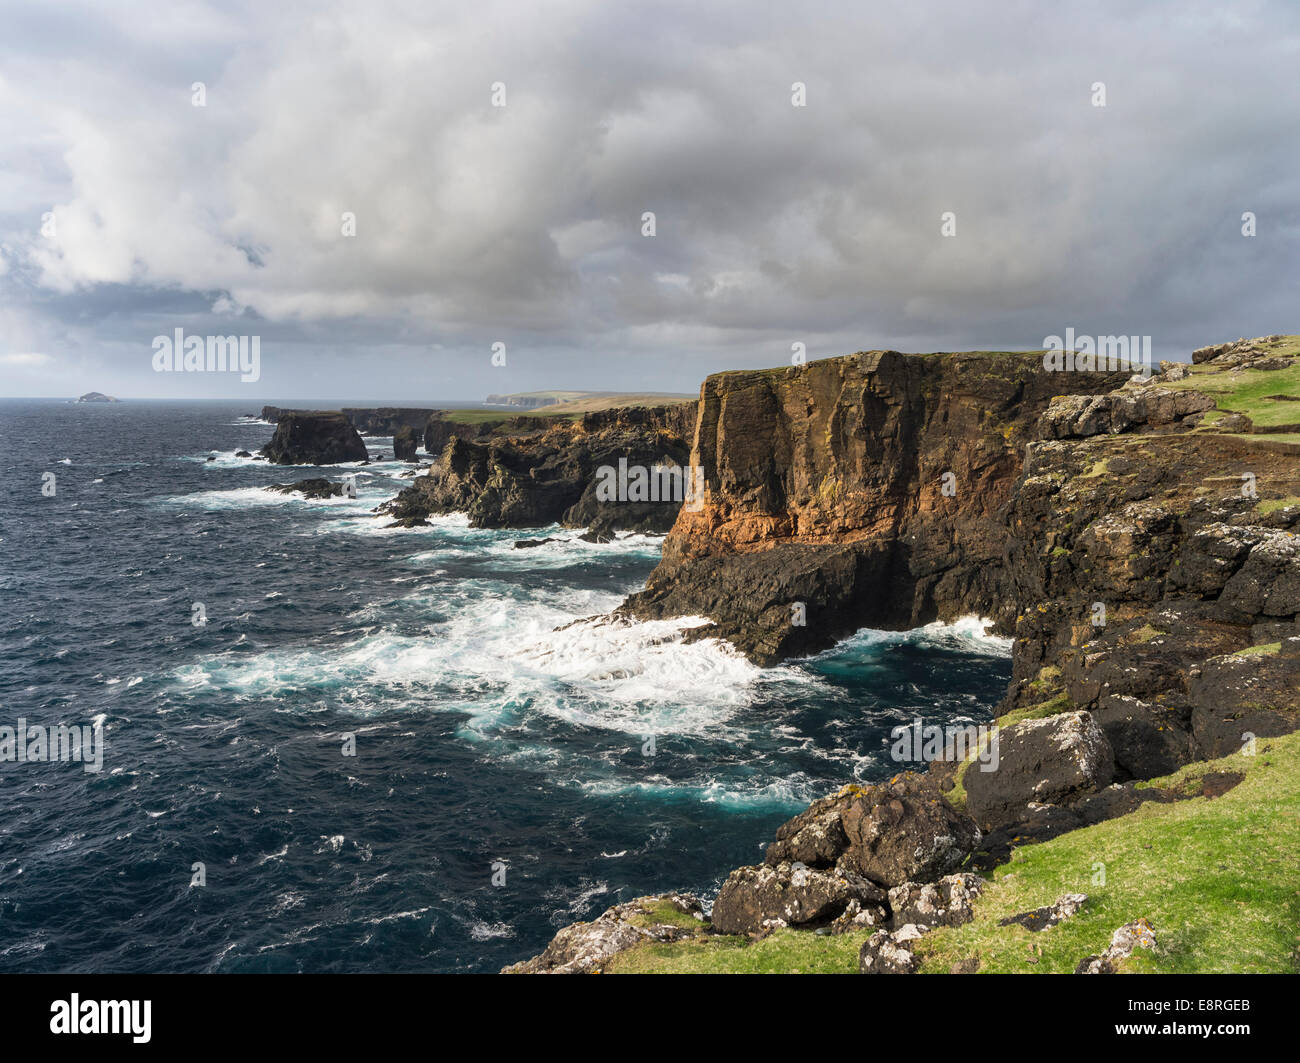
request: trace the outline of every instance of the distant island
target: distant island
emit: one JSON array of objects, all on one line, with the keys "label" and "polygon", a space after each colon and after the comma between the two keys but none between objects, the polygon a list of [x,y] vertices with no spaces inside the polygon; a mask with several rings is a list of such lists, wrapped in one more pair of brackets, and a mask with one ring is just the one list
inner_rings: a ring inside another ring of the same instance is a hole
[{"label": "distant island", "polygon": [[76,401],[79,403],[116,403],[121,401],[115,397],[96,392],[89,392],[79,397]]}]

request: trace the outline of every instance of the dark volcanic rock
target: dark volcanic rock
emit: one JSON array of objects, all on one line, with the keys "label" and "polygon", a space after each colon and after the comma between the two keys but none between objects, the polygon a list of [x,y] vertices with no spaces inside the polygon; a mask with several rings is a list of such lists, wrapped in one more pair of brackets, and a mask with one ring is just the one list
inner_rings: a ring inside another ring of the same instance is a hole
[{"label": "dark volcanic rock", "polygon": [[1263,647],[1264,652],[1246,652],[1210,658],[1190,683],[1192,704],[1192,731],[1201,756],[1207,760],[1240,751],[1251,735],[1262,738],[1290,733],[1300,728],[1300,656],[1296,656],[1300,638],[1293,637],[1279,644],[1279,648]]},{"label": "dark volcanic rock", "polygon": [[1041,932],[1076,914],[1088,900],[1086,894],[1065,894],[1051,905],[1040,907],[1031,911],[1015,914],[1004,918],[999,921],[1000,926],[1020,925],[1033,932]]},{"label": "dark volcanic rock", "polygon": [[285,465],[324,465],[367,460],[367,451],[357,431],[341,412],[281,412],[273,438],[261,451],[273,463]]},{"label": "dark volcanic rock", "polygon": [[417,437],[414,429],[406,424],[397,428],[393,435],[394,459],[413,462],[418,460],[417,455]]},{"label": "dark volcanic rock", "polygon": [[1044,373],[1038,356],[971,354],[918,356],[876,351],[784,369],[711,375],[703,386],[692,458],[707,482],[704,503],[697,511],[683,511],[665,542],[662,563],[622,611],[644,619],[703,614],[715,622],[708,634],[725,638],[759,663],[819,650],[863,626],[900,629],[971,614],[990,616],[1008,632],[1015,614],[1007,561],[1014,532],[1002,518],[1039,416],[1062,391],[1103,392],[1128,379],[1128,374]]},{"label": "dark volcanic rock", "polygon": [[310,478],[292,483],[272,485],[268,486],[267,490],[285,494],[300,493],[307,499],[322,499],[332,497],[338,497],[344,494],[344,484],[336,483],[324,478]]},{"label": "dark volcanic rock", "polygon": [[1059,804],[1093,793],[1110,784],[1114,774],[1114,755],[1104,734],[1089,712],[1067,712],[1041,719],[1029,720],[998,730],[998,761],[996,770],[986,772],[973,767],[964,774],[968,811],[982,827],[993,828],[1016,820],[1030,801]]},{"label": "dark volcanic rock", "polygon": [[855,872],[889,889],[907,882],[930,882],[956,870],[979,842],[980,831],[970,817],[956,810],[924,777],[908,771],[883,784],[864,787],[841,814],[841,826],[849,844],[835,866],[842,871]]},{"label": "dark volcanic rock", "polygon": [[726,880],[714,904],[711,919],[714,930],[726,934],[753,934],[783,926],[812,927],[827,924],[842,914],[852,901],[876,909],[878,921],[883,921],[886,894],[871,882],[850,872],[820,870],[784,862],[737,868]]},{"label": "dark volcanic rock", "polygon": [[617,470],[621,461],[630,467],[681,469],[690,451],[682,433],[688,420],[679,407],[617,409],[590,414],[574,421],[543,420],[544,430],[514,435],[493,435],[481,443],[452,435],[429,471],[382,508],[402,526],[423,524],[432,513],[466,512],[475,527],[537,527],[559,522],[569,528],[592,524],[597,535],[608,538],[613,531],[663,531],[670,527],[681,505],[681,498],[653,502],[601,497],[602,469]]},{"label": "dark volcanic rock", "polygon": [[1105,695],[1091,713],[1113,749],[1117,777],[1123,779],[1148,779],[1169,774],[1194,759],[1196,751],[1186,706],[1175,707],[1150,703],[1128,695]]},{"label": "dark volcanic rock", "polygon": [[928,778],[908,771],[883,784],[868,786],[849,785],[838,793],[815,802],[808,810],[779,827],[765,857],[768,866],[794,861],[862,876],[886,888],[905,884],[932,881],[956,869],[977,844],[981,833],[969,818],[952,807]]},{"label": "dark volcanic rock", "polygon": [[861,788],[855,785],[847,787],[836,794],[816,801],[804,812],[783,824],[776,830],[776,840],[766,849],[765,862],[771,865],[787,862],[799,862],[817,868],[832,868],[850,844],[841,824],[841,816],[861,792]]}]

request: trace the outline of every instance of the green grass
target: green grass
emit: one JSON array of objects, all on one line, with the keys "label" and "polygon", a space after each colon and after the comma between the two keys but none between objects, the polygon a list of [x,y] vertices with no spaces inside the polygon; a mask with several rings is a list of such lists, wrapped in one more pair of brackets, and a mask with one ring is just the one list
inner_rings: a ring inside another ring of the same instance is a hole
[{"label": "green grass", "polygon": [[[964,927],[934,930],[917,945],[926,972],[947,971],[956,961],[978,955],[981,972],[1071,972],[1082,957],[1102,952],[1117,927],[1144,916],[1154,925],[1158,944],[1156,951],[1138,950],[1125,969],[1144,972],[1300,972],[1300,737],[1299,733],[1260,742],[1254,758],[1239,753],[1214,762],[1196,764],[1148,785],[1180,790],[1210,771],[1245,771],[1245,781],[1219,798],[1195,798],[1173,804],[1148,803],[1132,814],[1017,850],[1011,863],[999,869],[976,907],[977,919]],[[1080,913],[1049,930],[1037,934],[1016,926],[997,926],[1000,918],[1048,904],[1067,892],[1086,892],[1091,900]],[[1097,864],[1105,864],[1105,885],[1094,881]]]},{"label": "green grass", "polygon": [[[1214,397],[1220,411],[1246,414],[1257,428],[1300,423],[1300,402],[1274,399],[1269,396],[1286,395],[1300,397],[1300,361],[1295,361],[1287,368],[1270,371],[1219,369],[1208,364],[1190,367],[1190,375],[1182,380],[1161,384],[1173,389],[1202,391]],[[1286,336],[1271,348],[1270,353],[1279,356],[1300,356],[1300,336]]]},{"label": "green grass", "polygon": [[1300,505],[1300,497],[1293,495],[1278,499],[1263,500],[1259,502],[1256,507],[1257,511],[1262,515],[1266,515],[1272,512],[1292,506]]},{"label": "green grass", "polygon": [[1281,641],[1264,644],[1260,644],[1246,648],[1236,652],[1234,656],[1260,656],[1273,655],[1279,653],[1281,648]]},{"label": "green grass", "polygon": [[606,966],[605,973],[700,973],[805,973],[809,974],[858,973],[858,953],[863,943],[874,931],[870,929],[839,935],[818,935],[812,932],[784,929],[752,944],[742,937],[708,935],[686,941],[661,944],[647,943],[618,954]]},{"label": "green grass", "polygon": [[[1188,766],[1169,776],[1139,785],[1197,794],[1206,773],[1229,771],[1245,774],[1242,783],[1216,799],[1197,797],[1171,804],[1148,803],[1129,815],[1016,850],[1011,863],[997,870],[976,905],[976,919],[964,927],[935,929],[915,946],[924,972],[946,972],[959,961],[977,956],[980,972],[1069,973],[1083,957],[1104,951],[1115,928],[1146,917],[1156,929],[1157,949],[1138,949],[1122,969],[1138,972],[1300,972],[1300,733],[1260,741],[1256,757],[1240,754]],[[701,927],[693,939],[667,944],[645,943],[612,958],[606,973],[851,973],[857,971],[857,955],[871,928],[835,936],[785,929],[753,944],[743,938],[709,934]],[[1069,891],[1089,894],[1084,910],[1049,930],[1035,934],[1019,926],[998,926],[1000,918],[1047,905]],[[667,907],[654,918],[700,927],[696,921]],[[1105,864],[1105,884],[1096,880],[1099,864]]]},{"label": "green grass", "polygon": [[691,914],[682,911],[668,901],[661,900],[647,906],[646,914],[632,917],[627,920],[634,925],[648,928],[655,925],[669,925],[690,929],[700,928],[703,924]]},{"label": "green grass", "polygon": [[458,409],[442,411],[443,419],[451,423],[476,424],[491,421],[503,421],[522,414],[517,412],[513,413],[505,413],[501,410],[475,409]]}]

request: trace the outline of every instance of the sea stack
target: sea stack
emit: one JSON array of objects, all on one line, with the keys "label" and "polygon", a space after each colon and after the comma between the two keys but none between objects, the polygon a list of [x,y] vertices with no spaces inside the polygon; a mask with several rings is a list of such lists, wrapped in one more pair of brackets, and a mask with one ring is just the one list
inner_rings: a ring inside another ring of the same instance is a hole
[{"label": "sea stack", "polygon": [[394,457],[398,460],[413,462],[417,461],[417,436],[414,428],[409,425],[401,425],[394,431],[393,438]]},{"label": "sea stack", "polygon": [[338,411],[313,411],[309,412],[284,412],[280,415],[273,438],[261,451],[272,463],[284,465],[324,465],[366,460],[368,455],[361,437],[343,413]]}]

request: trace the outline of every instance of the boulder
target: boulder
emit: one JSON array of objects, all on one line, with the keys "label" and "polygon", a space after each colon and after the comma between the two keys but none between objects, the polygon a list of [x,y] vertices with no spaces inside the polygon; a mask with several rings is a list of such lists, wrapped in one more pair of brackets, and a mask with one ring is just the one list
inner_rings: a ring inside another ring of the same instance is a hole
[{"label": "boulder", "polygon": [[1185,711],[1144,701],[1129,695],[1105,695],[1091,714],[1105,735],[1113,750],[1117,777],[1123,780],[1134,779],[1142,780],[1168,775],[1194,759],[1195,752],[1191,729]]},{"label": "boulder", "polygon": [[841,827],[848,845],[836,863],[837,870],[856,873],[887,889],[910,882],[931,882],[956,870],[980,841],[980,830],[970,817],[956,810],[924,776],[906,771],[888,782],[862,788],[841,813]]},{"label": "boulder", "polygon": [[361,437],[343,413],[335,411],[317,412],[284,412],[280,414],[272,440],[261,451],[272,463],[286,465],[323,465],[367,461],[367,452]]},{"label": "boulder", "polygon": [[914,974],[919,964],[911,949],[912,944],[922,936],[923,932],[919,927],[909,924],[895,931],[877,931],[863,945],[859,954],[859,971],[864,974]]},{"label": "boulder", "polygon": [[972,902],[982,890],[986,880],[970,872],[946,876],[934,883],[909,882],[889,890],[888,897],[894,925],[900,927],[910,924],[929,929],[939,926],[958,926],[973,920]]},{"label": "boulder", "polygon": [[503,968],[503,974],[574,974],[598,972],[615,954],[644,942],[670,942],[694,936],[699,931],[695,926],[681,924],[687,920],[662,921],[659,914],[666,908],[703,924],[702,906],[696,897],[680,894],[667,894],[656,897],[643,897],[610,908],[594,921],[573,924],[560,930],[542,953],[531,959]]},{"label": "boulder", "polygon": [[766,849],[765,862],[771,865],[787,862],[801,862],[812,867],[827,868],[834,866],[849,844],[841,823],[841,815],[862,791],[861,787],[852,785],[831,796],[817,800],[807,810],[780,826],[776,832],[776,840]]},{"label": "boulder", "polygon": [[1192,703],[1191,726],[1196,745],[1202,759],[1213,759],[1240,751],[1250,735],[1261,738],[1288,734],[1300,728],[1300,655],[1300,638],[1293,637],[1280,642],[1275,650],[1271,644],[1209,659],[1189,682]]},{"label": "boulder", "polygon": [[1076,914],[1088,900],[1087,894],[1071,893],[1058,898],[1053,904],[1005,917],[998,922],[1000,926],[1020,925],[1033,932],[1041,932]]},{"label": "boulder", "polygon": [[883,923],[885,893],[871,882],[850,872],[817,870],[798,863],[783,862],[777,865],[758,865],[738,868],[729,875],[714,904],[711,919],[714,930],[727,934],[755,934],[778,927],[814,927],[830,923],[845,912],[852,900],[860,907],[876,909],[873,917]]},{"label": "boulder", "polygon": [[1075,711],[1023,722],[999,730],[997,737],[999,758],[997,770],[987,772],[971,769],[964,774],[968,811],[982,827],[990,828],[1016,821],[1031,801],[1059,805],[1095,792],[1110,784],[1114,775],[1114,755],[1106,736],[1089,713]]}]

